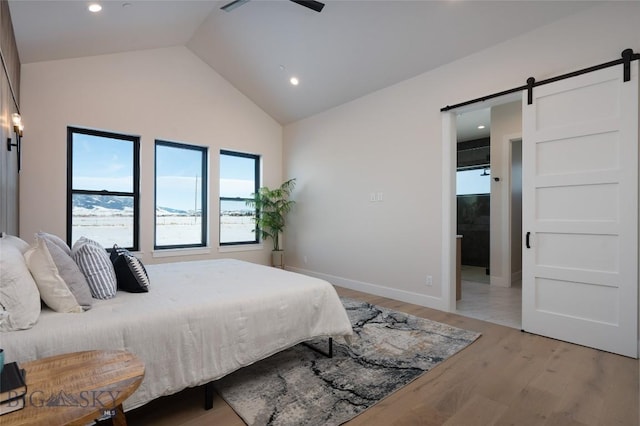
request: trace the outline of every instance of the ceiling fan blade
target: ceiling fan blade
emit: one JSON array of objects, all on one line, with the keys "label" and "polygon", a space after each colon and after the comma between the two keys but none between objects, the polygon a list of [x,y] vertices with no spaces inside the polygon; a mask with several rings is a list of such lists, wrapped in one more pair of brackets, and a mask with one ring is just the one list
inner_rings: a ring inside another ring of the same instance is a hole
[{"label": "ceiling fan blade", "polygon": [[221,7],[221,9],[227,12],[229,12],[234,9],[246,3],[251,0],[235,0]]},{"label": "ceiling fan blade", "polygon": [[318,2],[320,1],[308,0],[290,0],[293,2],[311,9],[317,12],[321,12],[324,6],[325,6],[324,3]]},{"label": "ceiling fan blade", "polygon": [[[311,0],[290,0],[293,2],[300,5],[304,6],[317,12],[321,12],[325,5],[319,1]],[[222,10],[229,12],[234,9],[250,1],[251,0],[235,0],[228,3],[221,7]]]}]

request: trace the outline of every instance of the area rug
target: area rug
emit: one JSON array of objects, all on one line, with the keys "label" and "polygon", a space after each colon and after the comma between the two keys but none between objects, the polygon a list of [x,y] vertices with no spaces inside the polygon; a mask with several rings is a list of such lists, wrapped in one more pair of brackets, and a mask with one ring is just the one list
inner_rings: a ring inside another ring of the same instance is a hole
[{"label": "area rug", "polygon": [[[353,326],[354,334],[349,344],[341,339],[334,340],[334,358],[328,358],[303,345],[298,345],[227,376],[216,383],[216,390],[249,426],[268,425],[339,425],[353,418],[475,341],[480,334],[351,299],[341,298]],[[327,348],[327,339],[310,342],[320,348]]]}]

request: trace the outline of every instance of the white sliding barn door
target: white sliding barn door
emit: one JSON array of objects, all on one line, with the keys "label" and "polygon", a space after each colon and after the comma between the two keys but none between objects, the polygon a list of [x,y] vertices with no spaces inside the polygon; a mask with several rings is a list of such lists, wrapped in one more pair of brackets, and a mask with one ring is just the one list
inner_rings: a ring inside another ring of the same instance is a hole
[{"label": "white sliding barn door", "polygon": [[631,81],[623,82],[623,66],[615,66],[533,88],[533,104],[528,105],[525,91],[523,98],[523,268],[522,324],[525,331],[637,358],[638,344],[638,61],[632,61]]}]

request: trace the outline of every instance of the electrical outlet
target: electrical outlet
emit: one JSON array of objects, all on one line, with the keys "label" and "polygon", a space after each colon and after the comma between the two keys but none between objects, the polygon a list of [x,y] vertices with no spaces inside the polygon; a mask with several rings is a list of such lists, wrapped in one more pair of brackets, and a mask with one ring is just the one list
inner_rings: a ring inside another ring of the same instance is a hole
[{"label": "electrical outlet", "polygon": [[307,265],[308,260],[306,254],[303,259],[305,265],[306,263]]},{"label": "electrical outlet", "polygon": [[376,202],[376,193],[372,192],[370,194],[370,202]]},{"label": "electrical outlet", "polygon": [[433,286],[433,280],[431,275],[428,275],[426,279],[426,285],[430,287]]}]

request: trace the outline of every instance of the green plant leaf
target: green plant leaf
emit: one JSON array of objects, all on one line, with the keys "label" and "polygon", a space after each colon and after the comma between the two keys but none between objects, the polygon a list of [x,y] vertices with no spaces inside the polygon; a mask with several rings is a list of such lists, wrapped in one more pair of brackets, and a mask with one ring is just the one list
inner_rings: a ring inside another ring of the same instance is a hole
[{"label": "green plant leaf", "polygon": [[285,227],[285,220],[286,216],[291,210],[295,202],[289,199],[291,193],[295,187],[295,178],[283,182],[280,187],[273,189],[266,187],[260,187],[257,193],[252,194],[253,199],[247,201],[247,205],[257,209],[257,216],[256,221],[262,241],[263,239],[272,238],[274,246],[273,250],[280,250],[279,238]]}]

